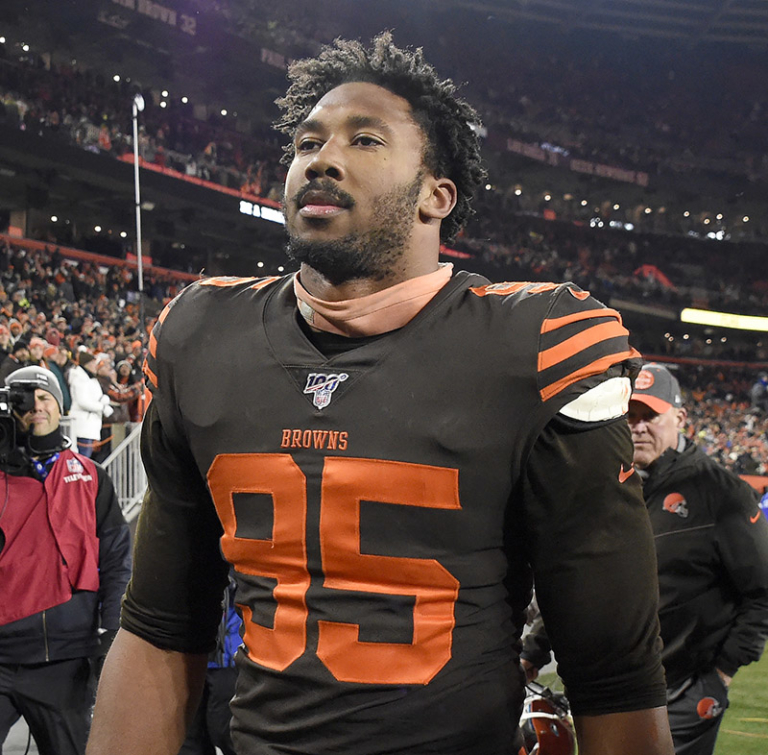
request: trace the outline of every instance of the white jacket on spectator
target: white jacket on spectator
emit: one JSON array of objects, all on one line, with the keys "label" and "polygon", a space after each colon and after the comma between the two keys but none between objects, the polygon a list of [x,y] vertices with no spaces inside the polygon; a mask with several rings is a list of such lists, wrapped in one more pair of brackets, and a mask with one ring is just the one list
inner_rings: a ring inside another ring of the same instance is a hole
[{"label": "white jacket on spectator", "polygon": [[72,418],[72,433],[74,439],[83,438],[94,440],[100,439],[102,423],[102,417],[109,417],[113,412],[108,396],[104,394],[98,379],[81,366],[75,365],[70,369],[68,379],[72,401],[69,414]]}]

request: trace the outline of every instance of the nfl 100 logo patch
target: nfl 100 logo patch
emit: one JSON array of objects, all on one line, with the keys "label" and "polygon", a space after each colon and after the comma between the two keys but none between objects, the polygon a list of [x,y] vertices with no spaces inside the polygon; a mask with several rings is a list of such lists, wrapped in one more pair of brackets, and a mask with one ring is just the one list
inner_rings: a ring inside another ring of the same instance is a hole
[{"label": "nfl 100 logo patch", "polygon": [[313,405],[319,409],[325,408],[331,401],[333,392],[337,389],[340,384],[348,379],[349,375],[345,373],[333,373],[329,374],[321,373],[310,373],[307,378],[307,382],[303,391],[305,394],[312,395]]},{"label": "nfl 100 logo patch", "polygon": [[79,460],[72,458],[66,460],[67,466],[68,471],[72,474],[81,474],[84,470],[83,466]]}]

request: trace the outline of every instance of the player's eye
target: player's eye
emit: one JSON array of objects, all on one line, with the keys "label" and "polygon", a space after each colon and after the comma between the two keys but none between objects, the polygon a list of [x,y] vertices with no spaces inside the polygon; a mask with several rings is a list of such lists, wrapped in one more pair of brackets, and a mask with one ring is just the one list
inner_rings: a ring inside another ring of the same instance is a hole
[{"label": "player's eye", "polygon": [[303,138],[297,143],[296,148],[296,152],[304,152],[311,151],[315,149],[318,149],[321,145],[319,141],[315,139],[309,138]]},{"label": "player's eye", "polygon": [[380,139],[367,135],[357,135],[353,140],[353,144],[364,147],[369,147],[380,146],[382,143]]}]

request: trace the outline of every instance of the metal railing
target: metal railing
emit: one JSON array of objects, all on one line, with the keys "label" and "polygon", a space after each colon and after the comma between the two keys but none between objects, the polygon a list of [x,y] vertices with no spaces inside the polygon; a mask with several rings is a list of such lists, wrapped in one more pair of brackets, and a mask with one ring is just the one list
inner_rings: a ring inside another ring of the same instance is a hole
[{"label": "metal railing", "polygon": [[121,509],[126,520],[130,522],[138,515],[147,485],[147,480],[140,454],[140,444],[141,422],[134,425],[128,425],[131,429],[125,438],[113,451],[102,464],[112,479]]}]

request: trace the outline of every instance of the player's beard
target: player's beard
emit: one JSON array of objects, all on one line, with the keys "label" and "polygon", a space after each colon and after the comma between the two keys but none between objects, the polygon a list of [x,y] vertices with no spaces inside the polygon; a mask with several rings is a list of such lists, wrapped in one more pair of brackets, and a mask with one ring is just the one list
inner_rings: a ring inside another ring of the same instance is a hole
[{"label": "player's beard", "polygon": [[333,285],[339,285],[349,281],[363,279],[382,280],[390,276],[405,252],[412,234],[415,221],[415,213],[424,176],[420,170],[413,181],[375,198],[372,204],[371,217],[375,220],[367,231],[349,233],[343,237],[327,241],[302,239],[290,235],[285,249],[290,258],[317,271]]}]

